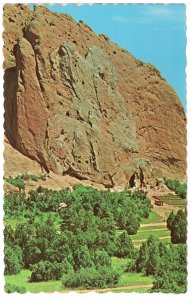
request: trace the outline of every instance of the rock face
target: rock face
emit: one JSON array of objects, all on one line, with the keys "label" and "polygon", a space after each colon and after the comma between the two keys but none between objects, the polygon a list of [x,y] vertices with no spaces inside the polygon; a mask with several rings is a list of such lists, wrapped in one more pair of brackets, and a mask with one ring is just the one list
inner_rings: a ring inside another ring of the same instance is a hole
[{"label": "rock face", "polygon": [[136,59],[129,53],[112,42],[104,35],[97,35],[83,22],[76,23],[70,16],[51,12],[47,8],[38,6],[33,13],[27,6],[6,4],[4,8],[4,52],[5,82],[4,86],[5,104],[5,134],[10,144],[23,155],[37,162],[47,171],[52,171],[58,174],[74,176],[79,179],[86,179],[109,186],[124,184],[128,183],[137,170],[146,178],[167,176],[181,179],[185,178],[186,158],[186,121],[185,114],[180,101],[174,91],[162,77],[157,69]]}]

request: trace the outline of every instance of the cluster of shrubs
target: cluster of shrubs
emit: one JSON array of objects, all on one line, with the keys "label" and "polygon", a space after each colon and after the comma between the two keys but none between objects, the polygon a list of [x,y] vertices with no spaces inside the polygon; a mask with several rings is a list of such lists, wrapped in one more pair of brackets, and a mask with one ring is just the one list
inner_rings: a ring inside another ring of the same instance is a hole
[{"label": "cluster of shrubs", "polygon": [[98,272],[101,267],[107,267],[112,273],[111,260],[111,255],[115,255],[119,257],[134,257],[134,248],[131,240],[127,233],[124,232],[117,237],[112,239],[105,231],[102,233],[98,231],[87,231],[83,234],[82,230],[75,234],[69,231],[56,233],[56,229],[51,219],[46,220],[44,219],[40,221],[36,220],[33,224],[21,224],[17,226],[15,232],[9,225],[5,226],[4,234],[6,246],[5,247],[5,274],[7,275],[19,273],[23,267],[32,270],[30,281],[33,282],[55,280],[61,279],[61,275],[79,271],[80,269],[95,268]]},{"label": "cluster of shrubs", "polygon": [[76,272],[71,271],[67,274],[63,275],[62,279],[62,283],[64,287],[69,288],[76,288],[81,287],[86,289],[95,288],[102,288],[115,285],[118,281],[119,277],[119,272],[117,272],[105,266],[98,268],[97,270],[95,267],[86,268],[82,268],[80,269]]},{"label": "cluster of shrubs", "polygon": [[79,287],[85,288],[102,287],[108,286],[108,285],[117,283],[119,276],[119,272],[112,270],[111,265],[96,265],[98,266],[93,265],[88,267],[80,268],[75,271],[71,264],[67,260],[63,263],[52,263],[48,261],[41,261],[32,267],[32,272],[30,282],[36,282],[62,279],[62,283],[64,287],[76,288]]},{"label": "cluster of shrubs", "polygon": [[[5,225],[4,235],[5,239],[5,274],[16,274],[23,268],[32,270],[30,281],[33,282],[62,279],[63,283],[66,287],[75,286],[104,287],[117,281],[119,274],[113,271],[111,263],[111,256],[126,257],[132,258],[136,253],[129,235],[137,232],[141,218],[148,216],[151,208],[150,201],[142,193],[129,195],[127,192],[121,192],[99,191],[91,187],[85,187],[81,185],[75,185],[72,191],[66,189],[59,191],[55,191],[39,188],[35,191],[31,191],[28,196],[23,192],[15,192],[5,195],[4,207],[5,215],[5,223],[12,218],[17,220],[21,215],[25,222],[16,225],[14,229],[9,225]],[[116,235],[116,227],[126,230],[120,234]]]},{"label": "cluster of shrubs", "polygon": [[49,280],[59,280],[66,271],[67,274],[70,269],[70,265],[72,270],[73,270],[72,266],[68,263],[69,264],[68,269],[65,267],[64,263],[59,263],[55,262],[53,263],[49,261],[40,261],[40,262],[36,264],[31,266],[32,273],[30,278],[30,282],[51,281]]},{"label": "cluster of shrubs", "polygon": [[[127,272],[141,272],[147,275],[155,276],[154,284],[151,292],[157,291],[178,293],[186,291],[186,245],[181,244],[174,246],[166,245],[151,236],[137,251],[133,246],[130,235],[136,233],[139,227],[139,223],[142,218],[147,218],[151,209],[150,200],[141,192],[135,192],[130,195],[127,191],[121,192],[99,191],[91,187],[85,187],[81,185],[75,185],[72,191],[66,189],[59,191],[53,191],[39,187],[36,191],[31,191],[27,197],[24,191],[6,194],[4,204],[5,220],[18,219],[21,215],[25,222],[18,224],[13,228],[9,225],[5,225],[4,233],[5,247],[5,274],[18,274],[23,268],[31,270],[30,282],[48,281],[61,279],[64,287],[69,288],[98,288],[116,285],[120,274],[112,269],[111,257],[116,256],[120,258],[132,258],[127,267]],[[185,243],[186,212],[178,211],[176,215],[172,212],[167,221],[168,228],[178,234],[178,239],[171,234],[173,243]],[[7,284],[5,289],[8,293],[15,291],[22,293],[25,289]],[[121,234],[116,234],[116,228],[124,230]]]},{"label": "cluster of shrubs", "polygon": [[185,183],[181,183],[177,180],[168,179],[164,178],[165,183],[168,188],[173,191],[183,199],[185,199],[187,196],[187,184]]}]

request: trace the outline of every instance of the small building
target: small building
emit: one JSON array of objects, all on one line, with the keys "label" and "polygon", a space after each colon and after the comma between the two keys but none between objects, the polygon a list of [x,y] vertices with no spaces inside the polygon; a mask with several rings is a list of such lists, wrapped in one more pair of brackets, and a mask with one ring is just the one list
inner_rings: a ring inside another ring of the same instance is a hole
[{"label": "small building", "polygon": [[156,199],[155,201],[155,205],[162,206],[163,206],[164,202],[162,200]]}]

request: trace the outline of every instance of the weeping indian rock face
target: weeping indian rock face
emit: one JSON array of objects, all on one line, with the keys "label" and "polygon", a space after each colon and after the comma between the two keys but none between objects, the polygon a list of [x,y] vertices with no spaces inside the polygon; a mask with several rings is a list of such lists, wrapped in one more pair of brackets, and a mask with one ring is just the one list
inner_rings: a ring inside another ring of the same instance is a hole
[{"label": "weeping indian rock face", "polygon": [[[47,171],[51,171],[57,174],[69,175],[79,179],[86,179],[109,186],[134,184],[131,178],[137,169],[139,178],[135,178],[140,186],[150,180],[151,176],[155,179],[165,176],[172,178],[184,179],[186,172],[186,121],[185,114],[178,97],[156,68],[135,58],[126,50],[113,43],[105,35],[97,35],[85,24],[75,22],[70,16],[62,14],[56,14],[43,7],[36,7],[34,13],[26,7],[15,5],[4,5],[4,27],[5,107],[5,132],[8,143],[23,155],[39,164]],[[138,163],[141,159],[145,162],[149,161],[150,165]],[[8,19],[14,17],[14,23]],[[139,166],[144,174],[141,175]]]}]

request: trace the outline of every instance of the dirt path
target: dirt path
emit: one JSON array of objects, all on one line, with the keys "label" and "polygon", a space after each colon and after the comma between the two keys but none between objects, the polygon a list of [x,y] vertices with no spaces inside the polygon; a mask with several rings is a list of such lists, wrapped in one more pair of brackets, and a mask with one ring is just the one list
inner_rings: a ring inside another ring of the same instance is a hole
[{"label": "dirt path", "polygon": [[145,224],[140,224],[140,227],[144,227],[157,226],[161,226],[159,225],[163,226],[161,225],[166,225],[166,222],[153,222]]},{"label": "dirt path", "polygon": [[128,286],[118,287],[98,289],[90,289],[86,290],[88,289],[80,290],[69,290],[65,291],[67,290],[60,291],[61,293],[72,292],[80,293],[97,292],[108,292],[112,291],[110,292],[117,290],[127,290],[143,288],[151,288],[152,286],[152,284],[147,284],[149,285],[144,285]]},{"label": "dirt path", "polygon": [[161,231],[165,231],[166,230],[167,231],[168,230],[167,226],[166,228],[162,228],[152,229],[143,230],[139,231],[139,233],[142,232],[140,233],[144,232],[148,232]]},{"label": "dirt path", "polygon": [[[143,242],[149,239],[146,238],[144,239],[138,239],[132,240],[133,244],[135,242]],[[165,239],[172,237],[169,235],[167,236],[158,237],[158,239],[162,240]]]}]

